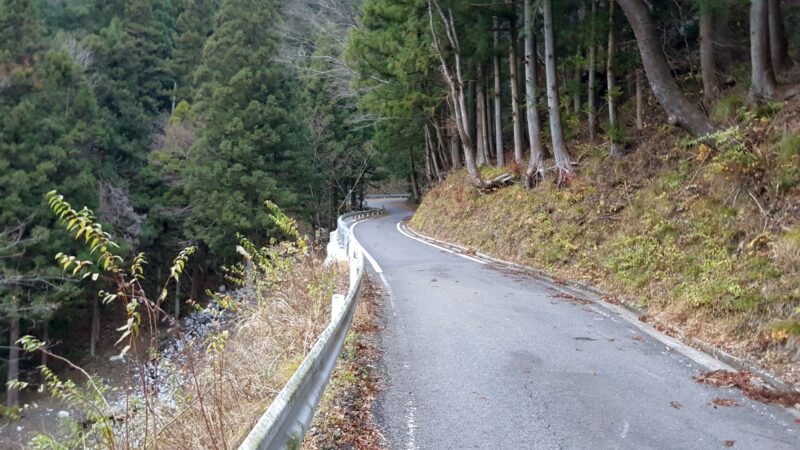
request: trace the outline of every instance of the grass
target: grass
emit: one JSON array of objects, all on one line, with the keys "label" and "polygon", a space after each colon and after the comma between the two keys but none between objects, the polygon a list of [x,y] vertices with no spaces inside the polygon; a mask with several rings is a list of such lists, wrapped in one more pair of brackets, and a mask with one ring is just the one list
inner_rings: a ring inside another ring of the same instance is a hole
[{"label": "grass", "polygon": [[255,282],[251,297],[239,303],[239,320],[233,328],[221,351],[209,354],[201,361],[195,386],[187,386],[185,394],[186,401],[163,419],[173,422],[163,429],[158,446],[181,449],[204,448],[213,442],[219,448],[232,448],[239,444],[299,366],[329,321],[331,294],[346,290],[347,270],[324,266],[320,260],[309,256],[301,256],[276,283]]},{"label": "grass", "polygon": [[[784,184],[781,192],[758,190],[768,168],[797,157],[800,142],[795,135],[783,138],[774,154],[743,147],[719,151],[678,145],[679,139],[660,130],[645,139],[638,151],[614,161],[607,157],[605,149],[572,143],[581,164],[577,177],[568,187],[558,187],[547,180],[529,192],[517,185],[483,196],[470,187],[466,173],[458,171],[428,192],[410,224],[424,233],[461,244],[501,258],[547,270],[560,277],[590,282],[648,309],[649,314],[691,336],[697,336],[737,354],[753,359],[798,382],[800,375],[790,366],[800,364],[800,350],[791,337],[800,330],[800,230],[784,231],[777,220],[765,228],[763,214],[749,194],[762,191],[760,205],[770,201],[790,217],[800,195],[795,184]],[[734,99],[721,103],[723,108],[740,108]],[[486,177],[499,169],[483,169]],[[735,164],[745,158],[749,164]],[[790,164],[790,172],[799,166]]]}]

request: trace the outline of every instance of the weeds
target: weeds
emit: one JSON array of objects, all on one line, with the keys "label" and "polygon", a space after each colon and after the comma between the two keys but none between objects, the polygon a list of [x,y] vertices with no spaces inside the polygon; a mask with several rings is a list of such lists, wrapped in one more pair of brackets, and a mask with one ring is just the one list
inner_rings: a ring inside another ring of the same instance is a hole
[{"label": "weeds", "polygon": [[[210,334],[193,338],[183,333],[181,325],[161,310],[160,304],[168,295],[167,287],[180,277],[194,249],[184,249],[173,261],[169,279],[155,297],[150,297],[143,288],[145,256],[139,253],[127,265],[113,250],[118,247],[86,208],[77,212],[58,193],[52,192],[47,196],[51,207],[77,239],[85,243],[94,260],[84,260],[65,254],[56,256],[59,264],[73,275],[103,282],[113,288],[99,293],[105,302],[120,302],[125,315],[118,343],[130,370],[124,386],[110,386],[60,356],[49,353],[44,343],[29,335],[19,341],[27,352],[45,352],[79,370],[86,381],[85,387],[61,378],[45,366],[40,367],[48,393],[81,413],[74,417],[63,417],[61,429],[52,434],[36,436],[30,444],[32,448],[105,448],[160,447],[182,449],[235,447],[244,437],[314,343],[328,321],[331,295],[338,289],[346,289],[345,272],[336,267],[326,267],[311,254],[294,221],[269,202],[271,217],[288,241],[272,240],[270,247],[258,248],[245,239],[240,239],[239,251],[245,261],[227,270],[227,280],[242,288],[234,293],[210,294],[212,299],[208,307],[195,306],[198,313],[208,315],[214,324]],[[162,321],[167,321],[174,330],[170,340],[160,337]],[[171,358],[166,358],[165,342],[172,342]]]}]

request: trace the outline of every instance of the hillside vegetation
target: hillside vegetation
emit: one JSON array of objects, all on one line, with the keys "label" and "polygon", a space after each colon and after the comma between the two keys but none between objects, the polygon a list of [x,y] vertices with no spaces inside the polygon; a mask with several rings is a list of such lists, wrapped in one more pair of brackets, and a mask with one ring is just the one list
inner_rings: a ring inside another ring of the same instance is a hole
[{"label": "hillside vegetation", "polygon": [[[697,337],[767,367],[793,383],[800,382],[800,144],[797,102],[746,120],[737,139],[748,144],[748,151],[732,145],[720,150],[685,141],[685,136],[674,129],[652,126],[641,137],[641,145],[632,152],[615,159],[608,156],[606,147],[573,141],[579,174],[568,186],[545,182],[530,191],[517,184],[485,195],[476,190],[465,171],[454,172],[427,192],[411,223],[413,228],[432,236],[464,245],[491,255],[546,270],[558,277],[591,282],[610,292],[614,297],[646,309],[647,316],[690,337]],[[483,168],[483,174],[488,178],[503,169]]]}]

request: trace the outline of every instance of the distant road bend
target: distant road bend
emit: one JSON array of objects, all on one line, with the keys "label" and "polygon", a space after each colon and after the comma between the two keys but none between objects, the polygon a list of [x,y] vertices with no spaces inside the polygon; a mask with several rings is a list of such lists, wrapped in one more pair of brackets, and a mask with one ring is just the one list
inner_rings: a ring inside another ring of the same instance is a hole
[{"label": "distant road bend", "polygon": [[[696,383],[692,377],[722,364],[696,353],[691,359],[641,330],[638,325],[600,304],[583,304],[561,297],[553,288],[530,277],[505,271],[465,255],[454,254],[402,234],[397,223],[411,215],[401,199],[370,200],[371,206],[386,206],[390,215],[356,224],[354,233],[390,290],[384,311],[385,328],[382,341],[386,386],[378,398],[376,415],[392,449],[707,449],[731,447],[745,449],[800,449],[800,425],[787,410],[750,401],[735,390],[714,388]],[[712,404],[718,398],[734,400],[739,406],[723,407]]]}]

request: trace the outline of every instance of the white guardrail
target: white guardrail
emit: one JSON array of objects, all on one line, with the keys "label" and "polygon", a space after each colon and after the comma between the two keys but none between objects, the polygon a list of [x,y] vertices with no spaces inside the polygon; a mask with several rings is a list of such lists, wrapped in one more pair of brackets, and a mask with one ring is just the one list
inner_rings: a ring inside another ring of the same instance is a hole
[{"label": "white guardrail", "polygon": [[364,257],[360,245],[353,237],[350,227],[355,222],[364,218],[385,214],[385,209],[372,209],[341,215],[337,222],[337,230],[331,233],[331,241],[328,247],[328,260],[350,260],[350,282],[347,296],[334,295],[332,302],[332,319],[302,363],[239,447],[240,450],[268,450],[299,449],[340,354],[354,314],[364,273]]}]

